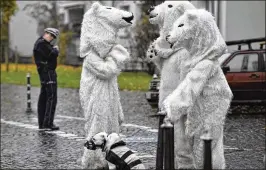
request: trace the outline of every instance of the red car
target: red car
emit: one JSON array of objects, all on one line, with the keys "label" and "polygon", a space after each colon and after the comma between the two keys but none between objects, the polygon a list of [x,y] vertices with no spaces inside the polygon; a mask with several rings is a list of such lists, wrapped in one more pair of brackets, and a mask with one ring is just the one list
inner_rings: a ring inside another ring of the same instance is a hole
[{"label": "red car", "polygon": [[[234,96],[232,104],[261,104],[266,105],[266,51],[262,48],[265,43],[261,43],[260,49],[251,49],[251,43],[252,43],[264,40],[265,42],[265,38],[260,39],[252,39],[248,40],[236,41],[227,42],[228,45],[239,45],[239,49],[229,55],[225,55],[220,58],[220,62],[222,59],[221,66],[223,68],[226,78]],[[248,50],[241,50],[241,45],[246,44],[250,47]]]}]

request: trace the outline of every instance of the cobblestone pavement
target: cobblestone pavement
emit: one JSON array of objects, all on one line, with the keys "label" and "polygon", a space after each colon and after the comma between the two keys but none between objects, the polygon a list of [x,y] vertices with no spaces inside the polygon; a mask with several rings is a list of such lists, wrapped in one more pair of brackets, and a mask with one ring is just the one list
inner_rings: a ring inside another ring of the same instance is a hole
[{"label": "cobblestone pavement", "polygon": [[[83,115],[79,103],[78,89],[58,89],[58,102],[56,114],[55,123],[60,126],[60,131],[53,131],[47,132],[39,131],[37,127],[37,101],[39,93],[39,88],[33,87],[31,91],[33,113],[29,114],[25,114],[26,106],[26,86],[20,86],[1,84],[1,168],[9,168],[13,169],[17,168],[36,169],[50,168],[57,169],[77,169],[81,168],[77,161],[82,155],[84,139],[83,131],[84,123]],[[237,115],[235,116],[229,116],[226,123],[224,140],[225,150],[225,155],[228,169],[263,169],[263,155],[265,152],[265,115]],[[148,116],[155,113],[147,103],[143,92],[130,92],[122,91],[120,94],[125,117],[125,123],[121,129],[121,133],[129,148],[136,151],[143,161],[147,168],[154,169],[155,161],[157,134],[157,122],[156,118],[151,118]]]}]

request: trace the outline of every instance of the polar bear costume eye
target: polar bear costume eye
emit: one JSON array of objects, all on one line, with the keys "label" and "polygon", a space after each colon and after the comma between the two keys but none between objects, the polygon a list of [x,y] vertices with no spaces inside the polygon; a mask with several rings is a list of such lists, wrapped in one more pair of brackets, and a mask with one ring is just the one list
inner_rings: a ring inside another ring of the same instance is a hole
[{"label": "polar bear costume eye", "polygon": [[183,27],[184,25],[185,24],[182,24],[178,25],[178,27]]},{"label": "polar bear costume eye", "polygon": [[113,9],[109,7],[108,7],[105,9]]},{"label": "polar bear costume eye", "polygon": [[167,6],[170,8],[172,8],[174,6],[170,4],[170,5]]}]

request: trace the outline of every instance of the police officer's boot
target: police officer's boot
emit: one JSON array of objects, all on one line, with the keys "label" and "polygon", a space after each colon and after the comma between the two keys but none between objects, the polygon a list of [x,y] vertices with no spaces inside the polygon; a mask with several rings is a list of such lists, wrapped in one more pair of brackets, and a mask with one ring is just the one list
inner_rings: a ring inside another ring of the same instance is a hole
[{"label": "police officer's boot", "polygon": [[59,130],[59,127],[53,124],[49,125],[45,125],[41,128],[44,130]]},{"label": "police officer's boot", "polygon": [[53,124],[50,126],[51,131],[52,130],[59,130],[59,127]]}]

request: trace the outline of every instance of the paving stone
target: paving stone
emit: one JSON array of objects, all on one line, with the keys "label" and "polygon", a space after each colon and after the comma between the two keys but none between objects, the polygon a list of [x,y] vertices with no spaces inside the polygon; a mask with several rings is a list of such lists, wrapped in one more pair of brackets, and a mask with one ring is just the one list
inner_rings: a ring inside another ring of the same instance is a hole
[{"label": "paving stone", "polygon": [[[5,123],[1,123],[1,168],[22,169],[42,169],[46,168],[59,169],[77,169],[81,168],[77,161],[83,155],[84,131],[84,123],[82,110],[80,106],[78,91],[77,89],[58,89],[58,102],[56,114],[64,116],[56,116],[55,123],[60,126],[60,133],[38,131],[33,127],[38,125],[37,120],[37,101],[39,93],[39,88],[35,87],[31,88],[33,114],[25,114],[26,106],[26,86],[21,86],[1,84],[1,120],[19,122],[21,127]],[[224,133],[225,157],[227,164],[227,169],[264,169],[263,158],[265,151],[265,115],[228,115],[225,126]],[[127,141],[127,146],[133,150],[137,151],[137,155],[144,156],[142,159],[148,169],[154,169],[155,163],[157,133],[149,131],[151,129],[157,129],[158,123],[156,118],[150,118],[149,115],[154,114],[155,110],[151,108],[145,99],[145,92],[136,92],[120,91],[122,105],[125,116],[125,123],[150,127],[149,129],[127,126],[121,127],[121,132],[125,137]],[[33,125],[32,129],[28,128],[28,124]],[[71,134],[76,135],[76,137],[71,137]],[[70,118],[62,117],[68,115]],[[75,116],[77,119],[70,119]]]}]

